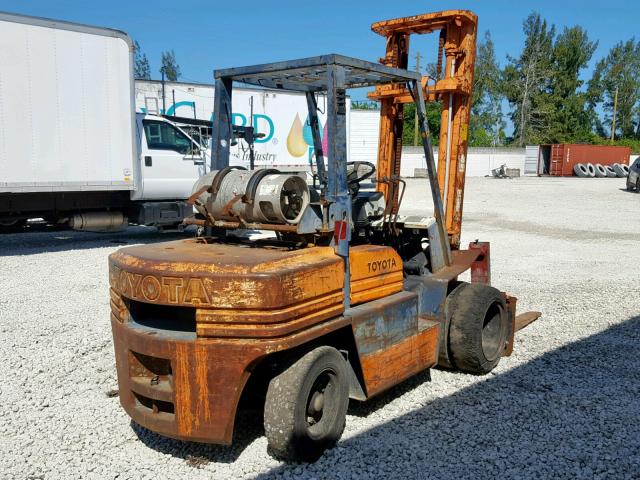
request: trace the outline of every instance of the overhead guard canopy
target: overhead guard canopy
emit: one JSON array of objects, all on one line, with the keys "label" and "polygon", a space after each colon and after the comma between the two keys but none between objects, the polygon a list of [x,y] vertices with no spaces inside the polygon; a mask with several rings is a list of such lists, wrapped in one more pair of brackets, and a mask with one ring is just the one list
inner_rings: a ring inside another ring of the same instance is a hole
[{"label": "overhead guard canopy", "polygon": [[419,73],[391,67],[350,57],[334,54],[325,55],[294,60],[218,70],[214,72],[215,78],[224,78],[250,85],[276,89],[291,90],[303,92],[327,91],[327,74],[330,67],[343,67],[345,77],[342,85],[344,89],[366,87],[392,83],[404,83],[412,81],[420,81],[421,77]]}]

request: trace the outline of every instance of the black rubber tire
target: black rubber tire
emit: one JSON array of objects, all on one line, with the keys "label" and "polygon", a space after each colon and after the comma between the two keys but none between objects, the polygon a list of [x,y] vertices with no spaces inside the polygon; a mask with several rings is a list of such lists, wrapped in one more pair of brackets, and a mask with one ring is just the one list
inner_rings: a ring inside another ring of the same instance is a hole
[{"label": "black rubber tire", "polygon": [[[306,354],[269,382],[264,409],[264,426],[270,453],[280,459],[309,462],[316,461],[326,449],[333,447],[340,438],[344,430],[349,399],[348,369],[345,358],[333,347],[321,346]],[[320,393],[321,385],[327,381],[323,393]]]},{"label": "black rubber tire", "polygon": [[611,165],[605,165],[605,168],[607,172],[607,177],[612,178],[616,178],[617,176],[616,172],[615,171]]},{"label": "black rubber tire", "polygon": [[20,219],[20,220],[0,222],[0,233],[19,233],[26,229],[27,224],[27,220]]},{"label": "black rubber tire", "polygon": [[501,292],[495,288],[482,284],[461,283],[447,298],[446,311],[450,319],[448,341],[450,358],[454,367],[462,371],[475,374],[486,374],[496,367],[504,351],[509,333],[508,319],[505,301]]},{"label": "black rubber tire", "polygon": [[595,167],[593,164],[589,163],[588,162],[585,166],[588,172],[589,177],[595,177]]},{"label": "black rubber tire", "polygon": [[633,191],[633,187],[630,181],[629,177],[627,177],[626,182],[626,190],[629,192]]},{"label": "black rubber tire", "polygon": [[604,166],[600,164],[595,164],[595,177],[600,178],[604,178],[607,176],[607,172]]},{"label": "black rubber tire", "polygon": [[636,183],[635,187],[636,193],[640,193],[640,176],[636,179]]},{"label": "black rubber tire", "polygon": [[585,165],[580,163],[579,163],[575,165],[573,170],[576,175],[577,176],[581,178],[585,178],[589,177],[589,173]]},{"label": "black rubber tire", "polygon": [[614,163],[613,166],[613,168],[616,174],[619,178],[623,178],[627,176],[624,169],[623,169],[622,165],[618,163]]}]

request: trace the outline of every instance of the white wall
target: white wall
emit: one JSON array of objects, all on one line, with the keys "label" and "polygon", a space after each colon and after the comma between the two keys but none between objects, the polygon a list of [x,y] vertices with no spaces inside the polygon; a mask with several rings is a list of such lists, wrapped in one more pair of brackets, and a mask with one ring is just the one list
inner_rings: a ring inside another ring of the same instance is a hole
[{"label": "white wall", "polygon": [[[467,159],[466,175],[469,177],[480,177],[492,174],[491,170],[499,167],[504,164],[509,168],[519,168],[522,176],[524,173],[525,153],[525,149],[477,148],[469,148]],[[401,176],[410,177],[414,176],[415,169],[420,168],[426,168],[425,156],[422,147],[408,147],[404,146],[402,154]],[[437,164],[438,157],[437,148],[434,148],[436,163]]]},{"label": "white wall", "polygon": [[[350,144],[351,156],[350,161],[361,160],[376,162],[377,156],[380,112],[376,110],[352,110],[350,122],[351,129]],[[481,176],[490,175],[492,169],[497,168],[504,164],[509,168],[519,168],[524,175],[525,149],[489,148],[470,148],[468,153],[467,166],[467,176]],[[413,177],[416,169],[422,169],[426,168],[425,156],[422,147],[410,147],[404,146],[402,154],[401,176],[406,177]],[[437,163],[438,154],[437,146],[434,151]]]}]

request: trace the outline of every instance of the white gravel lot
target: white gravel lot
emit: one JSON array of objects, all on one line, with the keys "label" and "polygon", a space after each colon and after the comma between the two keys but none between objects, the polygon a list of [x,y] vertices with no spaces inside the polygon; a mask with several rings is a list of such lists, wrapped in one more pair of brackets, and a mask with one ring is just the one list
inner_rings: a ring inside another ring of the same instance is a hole
[{"label": "white gravel lot", "polygon": [[[0,478],[249,478],[253,477],[314,478],[640,478],[640,194],[624,192],[621,179],[527,178],[511,180],[468,178],[463,229],[464,244],[477,238],[490,241],[493,284],[518,296],[520,310],[541,309],[543,318],[518,334],[514,355],[503,359],[493,374],[478,377],[437,370],[419,376],[366,405],[352,402],[342,442],[313,465],[286,465],[268,456],[259,417],[244,414],[237,424],[235,445],[228,447],[192,444],[166,439],[134,425],[109,392],[117,387],[109,319],[107,256],[122,245],[173,239],[179,234],[161,235],[150,229],[135,228],[121,234],[86,234],[67,231],[0,235],[0,356],[3,365],[0,387]],[[406,211],[418,211],[428,192],[425,181],[411,180],[405,202]]]}]

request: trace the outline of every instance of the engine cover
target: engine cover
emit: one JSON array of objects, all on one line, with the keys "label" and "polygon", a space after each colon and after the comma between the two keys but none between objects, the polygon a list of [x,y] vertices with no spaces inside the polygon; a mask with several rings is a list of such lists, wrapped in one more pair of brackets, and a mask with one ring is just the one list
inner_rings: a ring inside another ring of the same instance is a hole
[{"label": "engine cover", "polygon": [[[110,286],[116,297],[130,303],[155,304],[195,309],[197,336],[214,337],[272,337],[290,333],[340,315],[344,310],[344,260],[336,255],[332,247],[309,247],[292,250],[285,247],[258,248],[244,244],[220,242],[210,238],[202,238],[123,248],[109,256]],[[351,248],[351,305],[383,297],[403,289],[402,261],[391,247],[363,245]],[[129,314],[125,312],[117,316],[124,322]]]}]

